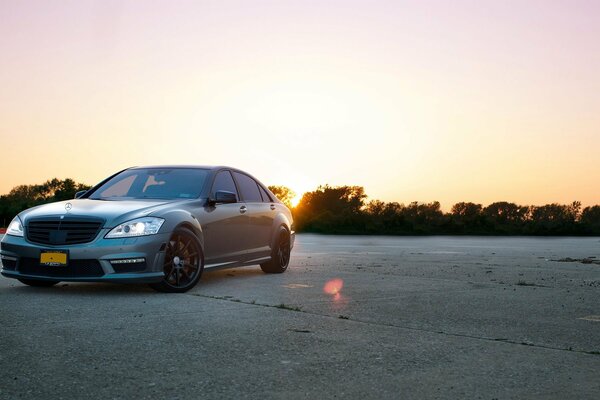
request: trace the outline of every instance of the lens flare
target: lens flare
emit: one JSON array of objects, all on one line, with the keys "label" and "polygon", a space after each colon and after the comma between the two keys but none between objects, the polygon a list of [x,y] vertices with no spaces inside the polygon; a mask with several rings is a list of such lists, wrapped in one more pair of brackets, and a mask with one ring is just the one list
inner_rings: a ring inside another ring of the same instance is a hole
[{"label": "lens flare", "polygon": [[330,280],[325,284],[323,289],[325,293],[335,296],[339,295],[343,286],[343,280],[338,278],[337,278]]}]

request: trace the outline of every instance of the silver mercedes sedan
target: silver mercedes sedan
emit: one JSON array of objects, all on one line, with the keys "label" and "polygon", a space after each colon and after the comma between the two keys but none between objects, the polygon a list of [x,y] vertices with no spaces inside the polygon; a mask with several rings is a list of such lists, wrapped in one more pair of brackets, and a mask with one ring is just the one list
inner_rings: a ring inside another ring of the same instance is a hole
[{"label": "silver mercedes sedan", "polygon": [[229,167],[187,166],[152,166],[130,168],[119,172],[86,191],[78,192],[74,200],[46,204],[23,211],[14,218],[0,244],[2,275],[33,286],[51,286],[61,281],[88,282],[126,282],[149,283],[154,289],[165,292],[185,292],[197,284],[204,269],[227,268],[258,264],[266,273],[282,273],[287,269],[295,236],[291,212],[269,189],[248,173]]}]

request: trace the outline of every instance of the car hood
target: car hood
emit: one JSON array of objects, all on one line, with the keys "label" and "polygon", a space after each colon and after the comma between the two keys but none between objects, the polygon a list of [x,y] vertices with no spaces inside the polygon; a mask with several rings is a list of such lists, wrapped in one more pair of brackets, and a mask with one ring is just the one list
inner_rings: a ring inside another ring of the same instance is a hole
[{"label": "car hood", "polygon": [[[42,205],[26,210],[19,215],[24,225],[28,225],[28,221],[33,218],[44,217],[62,216],[69,217],[97,217],[105,220],[104,227],[111,228],[123,222],[136,218],[148,216],[181,201],[165,200],[136,200],[110,201],[86,199],[75,199],[70,200],[57,202]],[[70,208],[69,212],[66,208]]]}]

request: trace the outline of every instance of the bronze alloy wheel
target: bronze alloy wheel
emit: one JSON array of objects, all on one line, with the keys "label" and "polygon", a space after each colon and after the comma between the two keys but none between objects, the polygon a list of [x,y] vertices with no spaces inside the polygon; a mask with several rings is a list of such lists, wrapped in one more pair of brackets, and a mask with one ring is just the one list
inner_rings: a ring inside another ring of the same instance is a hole
[{"label": "bronze alloy wheel", "polygon": [[184,292],[192,288],[200,278],[203,270],[203,261],[201,248],[195,235],[190,230],[183,228],[178,228],[173,233],[165,249],[164,270],[164,280],[151,286],[157,290],[165,292]]},{"label": "bronze alloy wheel", "polygon": [[277,253],[279,260],[279,265],[282,267],[287,268],[290,258],[290,236],[288,232],[284,228],[280,233],[278,244],[279,244],[278,248]]},{"label": "bronze alloy wheel", "polygon": [[261,264],[261,269],[267,273],[282,273],[286,271],[290,260],[291,246],[290,234],[288,230],[282,226],[279,229],[277,239],[272,249],[271,260],[265,263]]}]

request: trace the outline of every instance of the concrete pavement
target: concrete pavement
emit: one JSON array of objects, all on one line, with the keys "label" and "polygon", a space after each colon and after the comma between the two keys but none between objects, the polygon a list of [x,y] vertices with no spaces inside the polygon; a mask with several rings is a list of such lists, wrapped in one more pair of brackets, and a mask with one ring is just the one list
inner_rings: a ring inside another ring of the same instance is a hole
[{"label": "concrete pavement", "polygon": [[[143,286],[67,283],[48,289],[30,288],[10,279],[0,278],[0,368],[0,398],[228,398],[558,398],[600,398],[600,265],[592,261],[600,259],[600,238],[405,238],[299,235],[289,271],[280,275],[265,275],[258,266],[206,273],[197,287],[183,295],[159,294]],[[325,293],[322,287],[331,279],[341,279],[344,285],[338,295]]]}]

